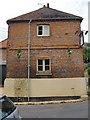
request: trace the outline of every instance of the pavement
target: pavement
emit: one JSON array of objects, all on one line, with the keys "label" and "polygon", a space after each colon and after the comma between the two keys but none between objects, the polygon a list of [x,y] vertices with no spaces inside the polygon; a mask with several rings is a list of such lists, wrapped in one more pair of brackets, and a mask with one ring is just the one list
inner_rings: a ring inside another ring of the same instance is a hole
[{"label": "pavement", "polygon": [[54,101],[50,101],[36,102],[14,102],[15,105],[42,105],[45,104],[43,105],[48,104],[58,104],[67,103],[71,103],[82,102],[86,100],[81,99],[77,99],[75,100],[66,100]]}]

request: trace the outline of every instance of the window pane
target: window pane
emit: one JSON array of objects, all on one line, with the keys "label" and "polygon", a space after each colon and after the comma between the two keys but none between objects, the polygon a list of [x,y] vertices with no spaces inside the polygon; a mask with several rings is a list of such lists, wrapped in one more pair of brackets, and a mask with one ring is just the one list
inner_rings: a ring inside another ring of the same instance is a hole
[{"label": "window pane", "polygon": [[41,32],[42,30],[42,26],[39,26],[38,28]]},{"label": "window pane", "polygon": [[43,65],[43,60],[38,60],[38,65]]},{"label": "window pane", "polygon": [[38,35],[42,35],[42,26],[38,26]]},{"label": "window pane", "polygon": [[38,71],[43,71],[43,66],[38,66]]},{"label": "window pane", "polygon": [[42,35],[42,31],[38,31],[38,35]]},{"label": "window pane", "polygon": [[45,61],[45,65],[49,65],[49,59],[46,59]]},{"label": "window pane", "polygon": [[44,35],[49,35],[49,25],[44,25]]},{"label": "window pane", "polygon": [[49,59],[46,59],[45,62],[45,71],[48,70],[49,70],[49,64],[50,66]]},{"label": "window pane", "polygon": [[49,70],[49,66],[45,66],[45,71],[48,70]]},{"label": "window pane", "polygon": [[39,59],[38,62],[38,71],[43,71],[43,60]]}]

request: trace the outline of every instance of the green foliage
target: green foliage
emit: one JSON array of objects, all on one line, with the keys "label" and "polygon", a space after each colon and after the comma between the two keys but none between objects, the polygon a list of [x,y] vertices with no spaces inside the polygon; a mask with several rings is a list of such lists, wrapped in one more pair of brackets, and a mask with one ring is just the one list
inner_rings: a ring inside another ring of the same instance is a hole
[{"label": "green foliage", "polygon": [[90,59],[90,43],[87,43],[83,48],[83,53],[84,59],[84,63],[88,63],[88,59]]},{"label": "green foliage", "polygon": [[67,53],[70,58],[71,52],[70,47],[69,49],[68,47],[67,52]]},{"label": "green foliage", "polygon": [[86,43],[88,47],[90,47],[90,43]]},{"label": "green foliage", "polygon": [[90,75],[90,67],[88,67],[88,75]]},{"label": "green foliage", "polygon": [[19,47],[17,54],[18,58],[20,58],[21,54],[21,49]]}]

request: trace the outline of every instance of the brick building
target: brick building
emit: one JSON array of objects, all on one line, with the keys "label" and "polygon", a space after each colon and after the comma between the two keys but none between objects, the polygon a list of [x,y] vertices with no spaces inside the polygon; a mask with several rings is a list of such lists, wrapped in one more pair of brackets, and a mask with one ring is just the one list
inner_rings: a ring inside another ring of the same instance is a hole
[{"label": "brick building", "polygon": [[8,53],[7,58],[7,78],[27,78],[28,76],[28,49],[29,44],[28,42],[30,38],[30,77],[33,78],[48,78],[77,77],[83,77],[84,75],[84,68],[83,57],[82,48],[80,44],[80,38],[79,36],[81,29],[80,25],[83,19],[81,17],[67,13],[53,9],[49,7],[48,3],[46,7],[45,4],[43,7],[39,9],[34,11],[17,17],[9,20],[7,21],[8,27],[8,41],[7,45],[8,45],[7,49]]}]

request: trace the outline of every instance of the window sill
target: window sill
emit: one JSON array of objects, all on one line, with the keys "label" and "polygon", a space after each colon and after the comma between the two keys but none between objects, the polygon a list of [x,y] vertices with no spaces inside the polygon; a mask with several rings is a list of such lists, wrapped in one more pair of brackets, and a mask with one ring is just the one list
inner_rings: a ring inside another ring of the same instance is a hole
[{"label": "window sill", "polygon": [[37,75],[51,75],[53,74],[49,71],[40,71],[35,74]]},{"label": "window sill", "polygon": [[37,37],[50,37],[50,35],[37,35]]}]

